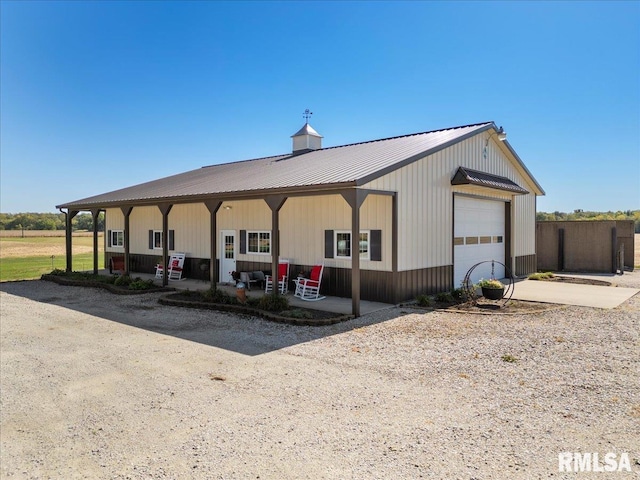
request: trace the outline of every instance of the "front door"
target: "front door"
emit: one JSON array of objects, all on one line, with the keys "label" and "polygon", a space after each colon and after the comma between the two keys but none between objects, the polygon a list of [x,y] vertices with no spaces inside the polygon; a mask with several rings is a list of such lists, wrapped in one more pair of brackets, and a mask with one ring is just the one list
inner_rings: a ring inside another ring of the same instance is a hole
[{"label": "front door", "polygon": [[220,282],[227,283],[232,283],[233,281],[231,276],[231,272],[236,270],[236,242],[235,240],[236,236],[234,230],[224,230],[221,231],[220,276]]}]

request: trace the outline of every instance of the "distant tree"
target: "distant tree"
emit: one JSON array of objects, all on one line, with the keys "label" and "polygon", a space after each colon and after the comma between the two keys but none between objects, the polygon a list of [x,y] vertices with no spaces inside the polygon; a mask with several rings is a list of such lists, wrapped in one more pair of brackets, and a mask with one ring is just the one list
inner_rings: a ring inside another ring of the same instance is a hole
[{"label": "distant tree", "polygon": [[[65,223],[66,219],[64,213],[24,213],[12,214],[0,213],[0,230],[63,230],[66,228]],[[77,216],[80,220],[80,225],[81,229],[87,229],[91,230],[93,225],[91,214],[84,213]],[[98,226],[100,231],[104,230],[104,214],[101,214],[98,219]],[[74,218],[74,226],[77,222]]]},{"label": "distant tree", "polygon": [[615,212],[611,211],[603,212],[585,211],[581,209],[576,209],[571,213],[567,213],[556,211],[552,213],[542,212],[536,212],[536,221],[572,220],[590,221],[603,220],[634,220],[634,233],[640,233],[640,210],[628,210],[624,211],[620,210]]},{"label": "distant tree", "polygon": [[93,222],[91,214],[85,213],[80,213],[75,217],[73,221],[75,230],[93,230]]},{"label": "distant tree", "polygon": [[20,230],[24,229],[26,230],[30,230],[33,223],[33,219],[31,214],[16,214],[7,224],[7,230]]},{"label": "distant tree", "polygon": [[[73,225],[74,230],[80,230],[93,231],[93,218],[92,214],[88,213],[80,213],[74,218]],[[97,219],[98,231],[104,231],[104,212],[100,212]]]},{"label": "distant tree", "polygon": [[42,217],[37,219],[36,219],[33,225],[34,230],[57,230],[56,221],[52,218]]},{"label": "distant tree", "polygon": [[104,212],[100,212],[98,216],[97,223],[98,227],[98,231],[104,232],[105,230],[105,214]]}]

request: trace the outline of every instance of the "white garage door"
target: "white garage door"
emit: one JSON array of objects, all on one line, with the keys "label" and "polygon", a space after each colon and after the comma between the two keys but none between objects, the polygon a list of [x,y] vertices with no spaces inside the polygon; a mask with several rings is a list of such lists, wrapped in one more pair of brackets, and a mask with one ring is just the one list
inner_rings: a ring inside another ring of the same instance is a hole
[{"label": "white garage door", "polygon": [[[495,260],[504,264],[505,260],[505,203],[500,201],[483,200],[459,196],[455,196],[454,237],[454,287],[458,288],[470,268],[479,262]],[[491,263],[478,266],[472,273],[471,281],[475,283],[482,278],[491,278]],[[503,265],[495,264],[494,277],[499,279],[504,278],[505,273]]]}]

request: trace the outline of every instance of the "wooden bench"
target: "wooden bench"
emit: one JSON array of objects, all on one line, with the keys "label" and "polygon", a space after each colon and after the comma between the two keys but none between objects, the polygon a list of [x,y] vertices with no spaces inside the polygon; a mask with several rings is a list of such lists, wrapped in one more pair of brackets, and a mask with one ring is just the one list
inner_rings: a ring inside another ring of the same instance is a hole
[{"label": "wooden bench", "polygon": [[124,256],[115,256],[110,258],[109,265],[109,270],[112,275],[115,272],[120,272],[122,275],[125,271],[125,267]]}]

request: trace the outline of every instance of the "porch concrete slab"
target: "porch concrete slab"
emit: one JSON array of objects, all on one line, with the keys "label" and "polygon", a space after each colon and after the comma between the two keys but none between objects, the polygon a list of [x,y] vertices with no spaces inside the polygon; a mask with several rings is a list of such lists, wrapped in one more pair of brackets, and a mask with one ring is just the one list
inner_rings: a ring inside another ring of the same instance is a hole
[{"label": "porch concrete slab", "polygon": [[[289,292],[287,295],[290,305],[300,308],[305,308],[343,314],[352,314],[352,303],[351,298],[334,297],[328,296],[322,300],[310,302],[301,300],[293,296],[293,292]],[[179,281],[169,281],[168,286],[180,290],[207,290],[211,284],[207,281],[187,278]],[[360,312],[362,316],[376,311],[394,307],[394,305],[385,303],[361,300],[360,305]],[[132,272],[131,275],[145,279],[152,279],[156,284],[161,285],[161,280],[156,278],[154,274]],[[225,283],[219,283],[217,287],[222,289],[231,295],[235,295],[236,291],[235,286]],[[247,296],[254,297],[258,297],[264,295],[264,290],[255,287],[251,290],[246,291]],[[108,270],[101,270],[100,273],[107,275],[109,274]]]},{"label": "porch concrete slab", "polygon": [[[352,314],[352,302],[351,298],[336,297],[328,296],[321,300],[315,301],[305,301],[293,296],[293,291],[289,291],[286,295],[291,306],[299,308],[304,308],[342,314]],[[361,300],[360,305],[360,314],[363,315],[385,309],[394,307],[394,305],[384,303]],[[264,289],[253,288],[251,291],[246,291],[247,296],[254,297],[259,297],[264,295]],[[222,289],[233,295],[235,294],[235,286],[226,284],[218,284],[218,288]],[[182,288],[181,285],[176,285],[176,281],[169,284],[176,288]]]},{"label": "porch concrete slab", "polygon": [[640,292],[640,289],[619,287],[588,285],[531,280],[526,280],[515,282],[512,299],[549,303],[611,309],[617,307],[630,298]]}]

